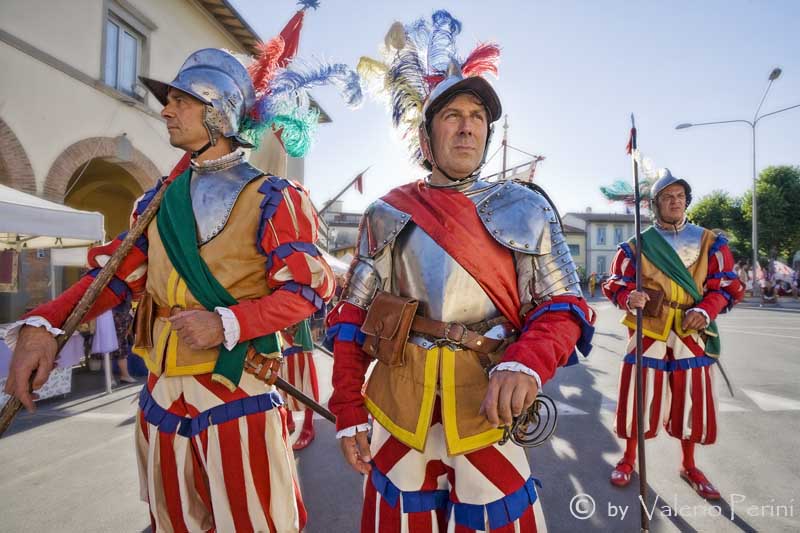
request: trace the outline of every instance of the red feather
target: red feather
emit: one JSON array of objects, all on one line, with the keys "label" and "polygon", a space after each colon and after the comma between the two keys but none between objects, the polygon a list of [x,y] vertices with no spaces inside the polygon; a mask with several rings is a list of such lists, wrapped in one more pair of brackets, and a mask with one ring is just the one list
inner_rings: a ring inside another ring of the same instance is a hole
[{"label": "red feather", "polygon": [[500,54],[500,47],[495,43],[484,43],[478,45],[467,58],[462,66],[462,72],[465,77],[475,76],[479,76],[485,73],[490,72],[496,76],[498,75],[498,65]]},{"label": "red feather", "polygon": [[264,93],[268,88],[271,79],[279,65],[284,50],[285,42],[281,36],[277,36],[265,43],[260,43],[257,45],[258,55],[255,61],[248,67],[248,71],[252,79],[256,93]]}]

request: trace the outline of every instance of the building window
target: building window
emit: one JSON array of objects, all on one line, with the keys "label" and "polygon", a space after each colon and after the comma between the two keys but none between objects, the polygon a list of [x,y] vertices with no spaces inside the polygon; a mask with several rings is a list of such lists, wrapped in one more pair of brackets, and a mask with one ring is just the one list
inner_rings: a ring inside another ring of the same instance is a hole
[{"label": "building window", "polygon": [[605,245],[606,243],[606,226],[599,226],[597,229],[597,244],[600,245]]},{"label": "building window", "polygon": [[104,80],[106,84],[131,96],[135,96],[134,89],[140,69],[140,64],[144,38],[139,33],[116,17],[109,14],[106,23],[106,38],[104,74]]},{"label": "building window", "polygon": [[615,226],[614,229],[614,242],[618,244],[623,242],[624,238],[623,233],[623,227],[619,226]]},{"label": "building window", "polygon": [[574,257],[580,255],[580,245],[578,244],[568,244],[570,254]]},{"label": "building window", "polygon": [[606,273],[606,257],[604,256],[599,256],[597,259],[597,270],[598,274],[601,274]]}]

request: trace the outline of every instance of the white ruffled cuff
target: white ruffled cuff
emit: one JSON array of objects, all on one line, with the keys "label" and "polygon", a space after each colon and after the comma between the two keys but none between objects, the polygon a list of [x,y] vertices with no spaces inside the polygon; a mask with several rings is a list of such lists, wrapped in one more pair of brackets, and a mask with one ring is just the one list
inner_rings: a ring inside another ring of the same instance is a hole
[{"label": "white ruffled cuff", "polygon": [[64,333],[64,331],[58,328],[53,327],[49,321],[40,316],[32,316],[22,320],[18,321],[12,324],[7,330],[4,336],[4,340],[10,350],[13,352],[16,345],[21,328],[26,325],[37,327],[43,327],[55,337]]},{"label": "white ruffled cuff", "polygon": [[502,371],[521,372],[533,377],[537,381],[538,390],[541,391],[542,385],[541,379],[538,373],[521,363],[517,362],[505,362],[499,364],[490,370],[489,377],[491,377],[496,371]]},{"label": "white ruffled cuff", "polygon": [[356,433],[368,431],[370,428],[370,423],[364,423],[360,424],[346,428],[336,433],[336,438],[340,439],[344,437],[355,437]]},{"label": "white ruffled cuff", "polygon": [[711,321],[709,316],[706,311],[701,308],[697,307],[694,307],[687,310],[687,314],[689,312],[697,312],[703,315],[705,319],[706,322],[704,327],[707,328],[709,325]]},{"label": "white ruffled cuff", "polygon": [[223,344],[226,349],[231,350],[238,344],[241,332],[238,320],[231,309],[224,307],[215,307],[215,312],[221,317],[224,331],[224,340]]}]

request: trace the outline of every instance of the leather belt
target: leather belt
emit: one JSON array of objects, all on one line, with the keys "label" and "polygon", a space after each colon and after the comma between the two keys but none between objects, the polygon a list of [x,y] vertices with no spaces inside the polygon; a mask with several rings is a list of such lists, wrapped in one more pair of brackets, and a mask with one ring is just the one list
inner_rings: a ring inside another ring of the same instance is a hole
[{"label": "leather belt", "polygon": [[161,306],[155,305],[155,317],[160,318],[167,319],[176,314],[183,311],[194,310],[205,310],[201,307],[196,307],[184,308],[180,306],[175,306],[169,307],[165,306]]},{"label": "leather belt", "polygon": [[682,304],[678,302],[672,301],[665,301],[661,304],[668,307],[674,309],[687,310],[693,307],[695,306],[692,304]]},{"label": "leather belt", "polygon": [[462,346],[473,351],[480,353],[487,354],[494,352],[504,344],[504,339],[494,339],[486,337],[469,329],[463,324],[456,322],[443,322],[416,315],[413,320],[411,330],[417,333],[431,336],[440,341],[445,341]]}]

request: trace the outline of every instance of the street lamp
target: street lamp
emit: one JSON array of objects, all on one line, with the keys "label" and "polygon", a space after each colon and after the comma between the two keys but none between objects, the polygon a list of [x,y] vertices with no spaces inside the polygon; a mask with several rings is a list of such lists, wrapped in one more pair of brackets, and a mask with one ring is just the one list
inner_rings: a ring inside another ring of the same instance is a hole
[{"label": "street lamp", "polygon": [[770,73],[768,79],[768,83],[760,102],[755,112],[752,120],[743,119],[696,123],[682,123],[676,126],[675,130],[681,130],[699,126],[735,123],[744,123],[751,127],[752,135],[752,234],[753,260],[752,268],[753,276],[753,296],[757,295],[759,289],[756,282],[755,275],[758,262],[757,206],[756,191],[757,172],[756,171],[756,127],[760,120],[768,116],[774,115],[795,108],[800,107],[800,104],[795,105],[784,108],[759,116],[759,113],[773,82],[781,76],[782,70],[776,67]]}]

